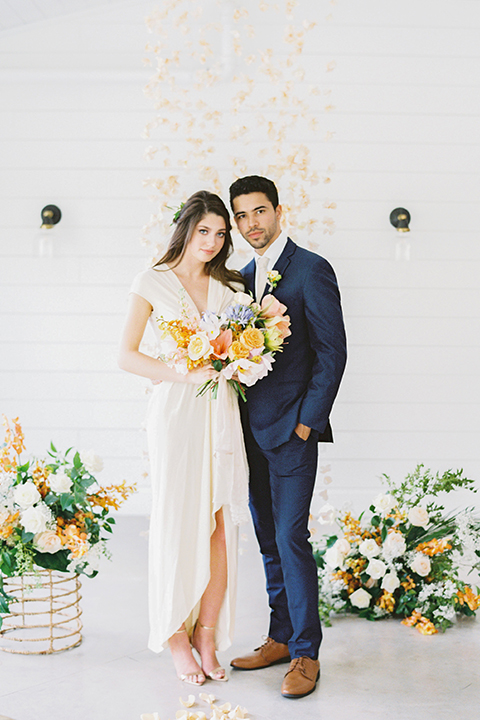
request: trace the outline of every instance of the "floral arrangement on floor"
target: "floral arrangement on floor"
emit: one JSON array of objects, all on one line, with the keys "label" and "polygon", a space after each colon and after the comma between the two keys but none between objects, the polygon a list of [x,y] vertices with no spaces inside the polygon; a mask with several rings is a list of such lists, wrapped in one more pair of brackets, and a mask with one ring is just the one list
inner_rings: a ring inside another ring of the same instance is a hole
[{"label": "floral arrangement on floor", "polygon": [[[186,700],[179,698],[182,709],[176,712],[176,720],[248,720],[248,711],[244,708],[238,705],[233,708],[230,702],[226,702],[221,705],[215,704],[216,698],[213,694],[199,693],[199,699],[210,706],[210,714],[208,717],[203,710],[191,710],[196,704],[196,699],[194,695],[189,695]],[[160,715],[156,712],[142,714],[140,720],[161,720]]]},{"label": "floral arrangement on floor", "polygon": [[93,578],[97,573],[101,554],[108,555],[105,533],[112,533],[115,522],[110,509],[118,509],[122,503],[136,488],[125,483],[101,487],[93,474],[103,470],[103,461],[93,451],[75,452],[71,448],[63,455],[51,444],[48,459],[21,460],[21,453],[25,450],[24,437],[18,418],[12,419],[12,426],[4,415],[3,422],[6,429],[4,446],[0,449],[0,613],[7,613],[9,599],[3,587],[3,576],[18,576],[34,572],[37,567],[67,572],[82,573]]},{"label": "floral arrangement on floor", "polygon": [[[251,386],[266,375],[272,368],[275,353],[281,350],[285,338],[291,334],[289,329],[290,319],[285,313],[287,308],[272,295],[266,295],[258,305],[248,293],[236,292],[233,301],[220,316],[212,312],[203,313],[199,321],[181,294],[181,319],[167,321],[160,317],[157,322],[162,335],[160,358],[170,367],[183,374],[194,368],[211,364],[229,383],[242,399],[247,400],[242,385]],[[215,399],[218,388],[218,380],[209,380],[199,388],[198,395],[203,395],[209,389]]]},{"label": "floral arrangement on floor", "polygon": [[416,627],[422,634],[432,634],[450,627],[458,614],[473,616],[480,605],[480,591],[461,578],[480,569],[480,522],[468,508],[458,513],[445,514],[445,508],[437,499],[439,494],[452,492],[461,488],[476,492],[474,481],[465,477],[462,470],[434,474],[420,464],[404,481],[396,483],[384,474],[383,479],[389,490],[377,496],[369,508],[370,516],[363,513],[357,518],[350,512],[336,513],[332,507],[329,520],[336,522],[340,532],[313,543],[318,568],[320,597],[320,614],[328,626],[331,613],[355,613],[370,620],[393,616],[404,618],[403,624]]}]

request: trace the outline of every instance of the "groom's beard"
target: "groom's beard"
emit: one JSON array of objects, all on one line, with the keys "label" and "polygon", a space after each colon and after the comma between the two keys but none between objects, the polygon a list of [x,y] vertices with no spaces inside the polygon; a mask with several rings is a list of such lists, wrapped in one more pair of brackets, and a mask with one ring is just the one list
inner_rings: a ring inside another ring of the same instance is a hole
[{"label": "groom's beard", "polygon": [[[244,236],[248,243],[256,250],[264,248],[269,245],[273,238],[275,238],[278,233],[278,225],[275,223],[275,227],[263,228],[257,228]],[[252,234],[255,237],[251,237]]]}]

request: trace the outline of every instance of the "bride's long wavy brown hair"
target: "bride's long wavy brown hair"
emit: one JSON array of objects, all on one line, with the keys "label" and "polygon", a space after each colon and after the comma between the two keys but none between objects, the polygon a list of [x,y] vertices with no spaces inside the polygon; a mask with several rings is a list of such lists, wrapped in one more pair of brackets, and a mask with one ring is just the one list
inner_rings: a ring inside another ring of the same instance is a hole
[{"label": "bride's long wavy brown hair", "polygon": [[175,228],[165,253],[154,266],[155,267],[165,263],[173,267],[177,266],[183,258],[187,246],[190,241],[196,226],[207,214],[212,213],[222,218],[225,223],[225,240],[221,250],[213,259],[205,264],[205,272],[234,291],[238,289],[233,283],[239,283],[245,287],[245,282],[240,272],[226,267],[226,261],[234,250],[231,235],[231,224],[228,210],[220,197],[207,191],[197,191],[184,204],[175,222]]}]

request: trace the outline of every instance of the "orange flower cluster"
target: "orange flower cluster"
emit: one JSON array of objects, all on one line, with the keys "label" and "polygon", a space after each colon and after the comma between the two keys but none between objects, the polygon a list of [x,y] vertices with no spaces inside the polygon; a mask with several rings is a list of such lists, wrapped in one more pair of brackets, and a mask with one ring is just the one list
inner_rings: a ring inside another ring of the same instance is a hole
[{"label": "orange flower cluster", "polygon": [[355,559],[351,558],[347,558],[346,563],[352,572],[355,577],[359,577],[364,570],[367,564],[367,558],[362,557]]},{"label": "orange flower cluster", "polygon": [[360,521],[354,518],[350,512],[346,512],[341,520],[344,527],[344,533],[345,539],[351,542],[356,542],[363,539],[363,535]]},{"label": "orange flower cluster", "polygon": [[385,590],[384,591],[376,603],[378,606],[390,613],[393,613],[395,606],[395,600],[393,595]]},{"label": "orange flower cluster", "polygon": [[170,334],[177,344],[178,347],[181,351],[182,357],[184,356],[186,361],[188,370],[203,366],[209,363],[210,359],[202,357],[197,360],[193,360],[188,356],[187,351],[190,341],[197,331],[197,329],[190,326],[179,319],[168,321],[162,320],[158,323],[159,327],[162,332]]},{"label": "orange flower cluster", "polygon": [[456,601],[461,605],[466,604],[469,608],[473,612],[477,610],[480,606],[480,596],[474,593],[471,587],[465,586],[464,591],[458,590],[457,595]]},{"label": "orange flower cluster", "polygon": [[58,521],[62,518],[57,518],[57,532],[63,545],[64,545],[71,551],[72,557],[79,558],[86,554],[90,547],[89,543],[87,541],[87,532],[81,532],[80,528],[74,522],[61,526]]},{"label": "orange flower cluster", "polygon": [[25,450],[24,439],[24,435],[18,417],[11,420],[15,428],[11,429],[7,417],[3,415],[3,424],[5,428],[5,445],[0,452],[0,468],[7,472],[14,470],[19,466],[19,457],[22,451]]},{"label": "orange flower cluster", "polygon": [[426,555],[431,557],[437,554],[441,554],[447,550],[452,549],[452,545],[449,542],[449,538],[443,538],[442,540],[438,540],[435,538],[430,541],[425,543],[420,543],[415,549],[416,551],[421,552]]},{"label": "orange flower cluster", "polygon": [[400,622],[405,625],[411,627],[415,627],[421,634],[425,635],[429,635],[438,633],[438,631],[435,627],[433,623],[416,610],[414,610],[411,616]]},{"label": "orange flower cluster", "polygon": [[51,474],[51,470],[44,465],[37,461],[32,471],[32,477],[33,481],[37,488],[43,499],[47,495],[50,490],[50,488],[47,482],[47,477]]},{"label": "orange flower cluster", "polygon": [[12,535],[17,526],[17,521],[20,515],[19,511],[12,514],[8,514],[0,526],[0,539],[5,540]]},{"label": "orange flower cluster", "polygon": [[131,485],[127,485],[125,480],[121,484],[108,486],[100,489],[98,492],[88,496],[89,503],[94,506],[99,506],[105,509],[111,507],[118,510],[123,502],[128,498],[128,496],[136,491],[136,484]]},{"label": "orange flower cluster", "polygon": [[414,589],[416,586],[416,584],[413,580],[410,575],[407,575],[407,580],[402,582],[401,585],[404,589],[407,593],[410,589]]},{"label": "orange flower cluster", "polygon": [[355,577],[353,573],[348,571],[339,570],[332,574],[335,580],[342,580],[347,586],[347,591],[350,596],[353,592],[361,586],[361,581],[359,577]]}]

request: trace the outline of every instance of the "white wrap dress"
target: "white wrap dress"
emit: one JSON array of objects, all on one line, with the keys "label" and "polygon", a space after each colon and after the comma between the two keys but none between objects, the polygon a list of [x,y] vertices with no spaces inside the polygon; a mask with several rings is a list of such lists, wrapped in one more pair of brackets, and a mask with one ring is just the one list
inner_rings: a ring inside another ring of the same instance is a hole
[{"label": "white wrap dress", "polygon": [[[168,638],[184,623],[190,632],[199,613],[199,604],[210,578],[210,537],[215,527],[215,513],[223,507],[226,536],[228,572],[228,585],[216,628],[215,642],[218,650],[225,650],[233,641],[237,567],[238,524],[248,518],[248,471],[237,399],[231,387],[222,378],[217,399],[210,399],[210,393],[196,398],[198,386],[181,382],[163,382],[155,387],[149,404],[146,421],[153,497],[149,537],[149,607],[150,631],[148,647],[158,653],[166,646]],[[173,271],[162,265],[136,275],[131,290],[145,299],[153,306],[150,322],[156,336],[160,340],[157,319],[171,320],[181,318],[181,296],[198,316],[198,311]],[[210,276],[207,309],[219,315],[232,302],[233,292]]]}]

